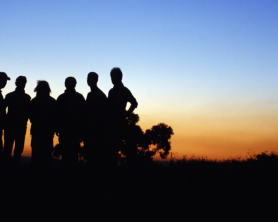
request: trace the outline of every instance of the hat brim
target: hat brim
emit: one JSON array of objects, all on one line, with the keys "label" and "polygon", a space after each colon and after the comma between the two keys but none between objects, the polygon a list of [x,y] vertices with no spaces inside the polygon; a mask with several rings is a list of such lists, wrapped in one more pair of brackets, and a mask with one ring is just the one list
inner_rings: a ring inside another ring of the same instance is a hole
[{"label": "hat brim", "polygon": [[10,77],[7,76],[7,80],[10,80]]}]

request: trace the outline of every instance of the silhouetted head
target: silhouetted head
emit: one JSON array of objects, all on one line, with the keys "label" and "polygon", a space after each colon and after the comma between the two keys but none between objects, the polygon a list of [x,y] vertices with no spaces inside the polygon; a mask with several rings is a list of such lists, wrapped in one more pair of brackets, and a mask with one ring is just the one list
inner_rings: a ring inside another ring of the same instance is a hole
[{"label": "silhouetted head", "polygon": [[35,89],[34,88],[34,92],[37,92],[37,95],[49,95],[51,91],[50,87],[47,81],[43,81],[39,80],[37,83],[37,85]]},{"label": "silhouetted head", "polygon": [[27,82],[27,78],[24,76],[19,76],[16,80],[15,85],[18,87],[16,88],[24,89]]},{"label": "silhouetted head", "polygon": [[120,68],[116,68],[116,67],[112,69],[110,73],[112,83],[115,85],[117,85],[121,83],[122,81],[122,76],[123,76],[122,72]]},{"label": "silhouetted head", "polygon": [[88,85],[91,87],[96,86],[98,81],[98,74],[94,72],[90,72],[88,75],[87,80]]},{"label": "silhouetted head", "polygon": [[65,87],[70,90],[75,88],[75,87],[77,83],[76,79],[73,77],[68,77],[67,79],[66,77],[65,83]]},{"label": "silhouetted head", "polygon": [[0,72],[0,87],[1,89],[5,87],[8,79],[9,81],[10,79],[5,72]]}]

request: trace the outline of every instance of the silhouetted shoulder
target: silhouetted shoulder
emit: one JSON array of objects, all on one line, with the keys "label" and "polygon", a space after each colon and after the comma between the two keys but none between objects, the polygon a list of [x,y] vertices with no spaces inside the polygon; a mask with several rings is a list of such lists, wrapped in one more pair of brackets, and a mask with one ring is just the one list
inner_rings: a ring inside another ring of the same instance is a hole
[{"label": "silhouetted shoulder", "polygon": [[123,99],[126,100],[128,102],[133,103],[137,103],[137,102],[135,98],[127,87],[123,86],[119,87],[116,88],[114,87],[111,89],[110,90],[108,96],[109,99],[113,99],[113,97],[117,97],[120,96],[122,100]]},{"label": "silhouetted shoulder", "polygon": [[50,101],[54,102],[55,104],[56,100],[57,99],[52,98],[54,97],[49,96]]},{"label": "silhouetted shoulder", "polygon": [[80,93],[76,92],[76,96],[80,98],[80,99],[85,101],[85,100],[84,96]]},{"label": "silhouetted shoulder", "polygon": [[[72,94],[69,95],[72,96],[73,96],[85,101],[85,98],[84,97],[81,93],[75,92]],[[67,93],[65,93],[61,94],[59,97],[58,95],[57,101],[63,99],[68,96]]]},{"label": "silhouetted shoulder", "polygon": [[24,94],[26,98],[26,99],[31,100],[31,96],[25,93]]},{"label": "silhouetted shoulder", "polygon": [[[6,93],[5,99],[11,99],[15,96],[16,96],[17,91],[16,93],[16,91],[12,92],[11,92],[7,94]],[[25,99],[30,100],[31,100],[31,96],[27,94],[24,92],[23,95]]]},{"label": "silhouetted shoulder", "polygon": [[98,88],[95,89],[95,90],[88,93],[87,96],[87,100],[91,98],[92,97],[97,97],[102,99],[105,100],[107,99],[107,97],[103,91]]},{"label": "silhouetted shoulder", "polygon": [[133,103],[133,102],[137,102],[135,98],[128,88],[126,87],[124,87],[126,97],[128,100],[126,101]]},{"label": "silhouetted shoulder", "polygon": [[6,94],[5,98],[7,98],[11,97],[14,93],[15,92],[11,92],[7,94]]},{"label": "silhouetted shoulder", "polygon": [[13,104],[16,100],[20,100],[22,105],[22,101],[25,105],[28,105],[31,100],[31,97],[27,94],[25,92],[23,93],[19,93],[16,91],[9,93],[5,96],[5,105],[6,107],[13,106],[15,105]]},{"label": "silhouetted shoulder", "polygon": [[[51,103],[56,103],[56,99],[52,98],[54,97],[49,96],[43,99],[46,100]],[[35,97],[31,100],[31,103],[33,103],[40,100],[37,96]]]},{"label": "silhouetted shoulder", "polygon": [[103,91],[99,89],[98,88],[99,95],[103,98],[107,99],[107,95],[106,97],[105,93],[103,93]]},{"label": "silhouetted shoulder", "polygon": [[58,100],[56,101],[61,100],[65,97],[65,93],[64,93],[60,95],[59,95],[57,99]]},{"label": "silhouetted shoulder", "polygon": [[11,98],[12,100],[12,98],[14,94],[14,92],[9,92],[11,93],[6,94],[5,98],[6,104]]}]

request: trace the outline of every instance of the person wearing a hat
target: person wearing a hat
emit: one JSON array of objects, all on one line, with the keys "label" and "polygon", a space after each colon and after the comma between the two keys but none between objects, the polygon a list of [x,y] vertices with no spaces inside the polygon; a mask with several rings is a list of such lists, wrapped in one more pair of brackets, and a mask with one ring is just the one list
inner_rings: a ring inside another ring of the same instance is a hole
[{"label": "person wearing a hat", "polygon": [[5,106],[3,97],[1,89],[2,89],[6,86],[7,82],[7,80],[11,80],[10,79],[5,72],[0,72],[0,120],[1,136],[1,140],[0,151],[0,155],[2,154],[3,146],[2,136],[4,127],[4,123],[6,114],[6,108]]},{"label": "person wearing a hat", "polygon": [[10,93],[6,95],[5,100],[5,104],[8,109],[7,113],[6,118],[4,133],[4,151],[5,165],[9,167],[13,145],[15,142],[14,155],[14,167],[18,167],[20,162],[22,151],[23,153],[25,138],[26,130],[29,113],[28,113],[31,97],[27,94],[26,94],[24,89],[27,82],[26,76],[19,76],[15,83],[16,87],[15,91]]}]

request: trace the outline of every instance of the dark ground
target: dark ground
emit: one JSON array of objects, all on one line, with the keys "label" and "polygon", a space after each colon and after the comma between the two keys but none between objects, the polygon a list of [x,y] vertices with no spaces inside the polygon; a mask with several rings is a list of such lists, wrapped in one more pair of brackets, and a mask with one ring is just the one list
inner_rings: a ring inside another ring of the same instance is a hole
[{"label": "dark ground", "polygon": [[276,221],[278,217],[277,209],[278,162],[276,157],[271,159],[269,156],[261,160],[219,162],[200,160],[186,160],[174,162],[166,166],[158,165],[137,168],[132,170],[124,167],[118,167],[117,169],[89,171],[83,168],[75,172],[66,173],[61,170],[60,162],[56,160],[49,172],[41,173],[31,172],[27,163],[22,163],[20,171],[1,172],[1,216],[0,221]]}]

